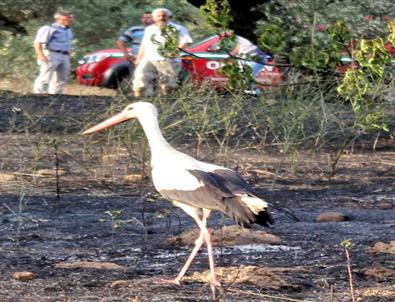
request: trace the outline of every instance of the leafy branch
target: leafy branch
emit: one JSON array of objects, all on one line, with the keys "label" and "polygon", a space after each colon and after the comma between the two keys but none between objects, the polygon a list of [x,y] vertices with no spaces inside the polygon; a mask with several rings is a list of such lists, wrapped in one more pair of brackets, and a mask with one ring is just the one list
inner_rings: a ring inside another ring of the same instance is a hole
[{"label": "leafy branch", "polygon": [[178,49],[179,41],[179,32],[176,27],[173,26],[169,24],[160,28],[161,32],[161,36],[162,36],[164,41],[163,42],[156,40],[154,35],[151,36],[151,40],[154,44],[158,46],[158,50],[159,54],[166,58],[175,58],[179,56],[179,47]]},{"label": "leafy branch", "polygon": [[[370,96],[370,92],[380,83],[385,83],[386,79],[385,69],[390,62],[391,58],[390,54],[386,51],[383,39],[380,38],[370,39],[371,40],[362,39],[359,43],[356,50],[352,54],[357,64],[357,68],[350,68],[345,74],[342,83],[337,89],[339,95],[350,102],[353,108],[355,116],[354,126],[363,130],[380,130],[389,131],[388,121],[385,113],[382,107],[374,101],[374,97]],[[394,32],[390,36],[395,34],[395,26],[393,26]]]},{"label": "leafy branch", "polygon": [[231,9],[228,1],[226,0],[217,1],[213,0],[207,0],[205,5],[201,6],[200,8],[206,18],[207,23],[212,26],[221,30],[229,28],[229,24],[233,21],[233,17],[231,15]]}]

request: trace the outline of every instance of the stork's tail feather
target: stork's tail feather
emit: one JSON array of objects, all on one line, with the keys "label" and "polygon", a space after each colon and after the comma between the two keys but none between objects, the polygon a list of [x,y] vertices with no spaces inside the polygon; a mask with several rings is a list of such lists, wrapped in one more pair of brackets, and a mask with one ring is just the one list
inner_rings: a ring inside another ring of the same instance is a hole
[{"label": "stork's tail feather", "polygon": [[[269,226],[269,224],[273,224],[274,220],[267,208],[267,204],[262,200],[258,198],[252,197],[239,197],[227,198],[225,204],[225,208],[223,212],[228,216],[234,219],[240,226],[248,228],[251,224],[256,223],[263,226]],[[259,210],[256,209],[259,207]]]},{"label": "stork's tail feather", "polygon": [[268,210],[260,211],[258,215],[255,215],[256,220],[255,223],[256,223],[263,226],[269,226],[270,224],[274,224],[274,219],[271,214]]}]

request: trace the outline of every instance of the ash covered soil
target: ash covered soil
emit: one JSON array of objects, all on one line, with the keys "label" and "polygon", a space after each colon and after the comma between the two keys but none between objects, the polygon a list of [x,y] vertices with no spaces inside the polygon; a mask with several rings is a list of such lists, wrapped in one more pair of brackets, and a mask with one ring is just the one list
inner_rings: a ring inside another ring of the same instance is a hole
[{"label": "ash covered soil", "polygon": [[[109,106],[122,108],[126,100],[115,102],[111,97],[35,96],[1,93],[0,101],[0,301],[209,301],[212,294],[207,282],[208,263],[204,248],[193,263],[181,287],[160,284],[158,279],[175,277],[186,259],[197,236],[195,223],[185,213],[159,197],[151,185],[146,160],[139,155],[144,146],[125,147],[106,143],[109,137],[105,133],[92,137],[82,137],[79,132],[107,115]],[[276,224],[269,228],[255,227],[251,230],[243,230],[217,212],[211,215],[209,225],[213,232],[218,273],[224,288],[223,301],[351,301],[345,249],[341,244],[345,239],[352,239],[353,247],[349,250],[356,301],[395,301],[395,149],[393,141],[379,138],[376,150],[372,150],[373,140],[357,142],[352,153],[344,154],[338,163],[336,176],[329,180],[329,153],[300,152],[296,164],[285,161],[282,155],[268,148],[230,152],[226,165],[239,171],[271,205]],[[223,164],[217,153],[207,150],[200,155],[201,159]],[[345,221],[316,221],[319,214],[334,212],[327,220],[343,218]],[[179,144],[178,148],[193,155],[193,144]],[[28,271],[26,278],[14,274]]]}]

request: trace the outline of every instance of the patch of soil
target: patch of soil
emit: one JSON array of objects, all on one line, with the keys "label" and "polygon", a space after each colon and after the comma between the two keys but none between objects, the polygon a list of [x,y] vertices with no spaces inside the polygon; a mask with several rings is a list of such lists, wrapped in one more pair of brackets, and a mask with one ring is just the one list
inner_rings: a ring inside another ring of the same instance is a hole
[{"label": "patch of soil", "polygon": [[371,268],[365,269],[363,272],[366,276],[373,277],[377,279],[382,279],[395,278],[395,270],[393,269],[382,267],[373,267]]},{"label": "patch of soil", "polygon": [[[212,230],[212,236],[213,246],[229,246],[236,245],[259,244],[265,244],[278,245],[282,243],[281,238],[275,235],[269,233],[263,230],[258,230],[244,229],[234,225],[230,226],[226,226],[219,229]],[[167,238],[165,240],[166,243],[170,245],[175,244],[180,244],[193,246],[200,233],[199,229],[192,229],[176,236]]]},{"label": "patch of soil", "polygon": [[369,250],[369,252],[373,254],[386,253],[395,254],[395,241],[392,241],[388,243],[380,242],[376,242]]},{"label": "patch of soil", "polygon": [[[306,269],[302,268],[269,268],[250,265],[246,266],[241,264],[240,266],[218,267],[217,272],[218,278],[221,283],[234,285],[239,284],[247,284],[252,285],[258,288],[265,289],[263,288],[276,290],[287,289],[293,289],[297,290],[301,288],[290,278],[285,277],[286,272],[299,273],[306,273]],[[190,276],[186,278],[187,281],[210,282],[211,276],[209,270],[201,273],[197,272],[193,272]]]},{"label": "patch of soil", "polygon": [[[1,302],[28,301],[34,302],[49,301],[209,301],[211,293],[208,283],[208,261],[205,249],[197,256],[181,286],[165,286],[157,281],[161,278],[174,278],[185,261],[197,236],[195,223],[189,216],[156,194],[149,179],[144,146],[136,145],[130,147],[107,144],[107,134],[86,138],[79,134],[87,125],[99,120],[113,102],[107,97],[87,98],[64,96],[23,96],[2,94],[0,98],[0,201],[0,296]],[[215,240],[215,256],[224,289],[223,301],[326,301],[347,302],[351,300],[345,251],[341,243],[346,239],[352,239],[353,247],[350,251],[355,294],[358,301],[374,302],[395,300],[394,275],[395,265],[393,248],[395,237],[395,146],[387,140],[379,151],[356,148],[353,153],[343,155],[339,162],[336,176],[329,181],[326,175],[329,170],[327,153],[312,154],[300,152],[295,164],[287,162],[278,153],[253,149],[234,152],[228,157],[228,166],[239,170],[270,204],[276,224],[269,228],[255,227],[250,230],[239,229],[230,219],[214,212],[209,221]],[[315,221],[321,213],[339,213],[348,218],[344,221]],[[12,277],[15,272],[31,272],[33,278],[22,281]],[[212,153],[201,151],[204,160],[218,160]],[[192,146],[185,144],[178,147],[191,154]]]},{"label": "patch of soil", "polygon": [[105,270],[125,270],[126,268],[122,266],[113,263],[105,262],[85,261],[77,261],[75,262],[61,262],[54,265],[55,268],[68,269],[86,269]]}]

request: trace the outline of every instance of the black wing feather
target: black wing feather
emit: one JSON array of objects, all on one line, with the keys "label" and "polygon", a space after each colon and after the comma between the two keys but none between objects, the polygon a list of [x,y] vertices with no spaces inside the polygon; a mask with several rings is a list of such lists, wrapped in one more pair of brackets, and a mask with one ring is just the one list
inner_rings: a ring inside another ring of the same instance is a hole
[{"label": "black wing feather", "polygon": [[210,174],[200,170],[188,170],[188,172],[198,179],[204,185],[196,189],[188,191],[175,189],[171,190],[161,190],[160,192],[164,197],[168,199],[186,203],[190,205],[194,206],[198,208],[204,208],[222,211],[224,209],[222,204],[224,199],[235,197],[227,188],[223,186]]},{"label": "black wing feather", "polygon": [[207,173],[214,177],[218,183],[220,183],[228,190],[234,194],[247,194],[259,198],[257,194],[253,189],[244,179],[240,174],[232,170],[228,169],[219,169]]},{"label": "black wing feather", "polygon": [[[241,193],[246,194],[252,194],[252,190],[246,182],[236,172],[230,173],[232,170],[224,170],[228,173],[222,173],[223,170],[217,170],[213,172],[207,172],[200,170],[187,170],[204,185],[192,191],[175,190],[161,190],[160,193],[167,199],[185,203],[198,208],[205,208],[220,211],[232,218],[241,226],[247,227],[256,221],[255,215],[251,211],[245,203],[241,201],[239,196],[235,195]],[[221,171],[220,175],[216,171]]]}]

